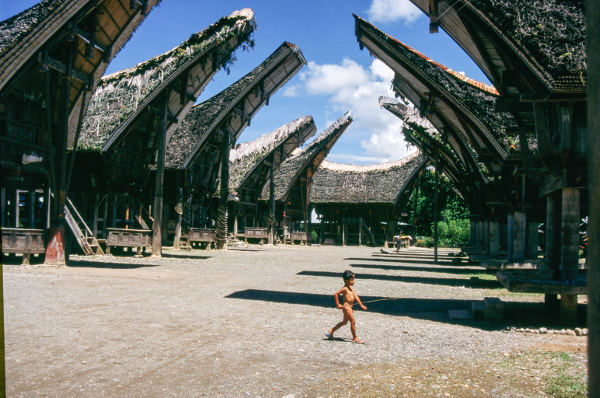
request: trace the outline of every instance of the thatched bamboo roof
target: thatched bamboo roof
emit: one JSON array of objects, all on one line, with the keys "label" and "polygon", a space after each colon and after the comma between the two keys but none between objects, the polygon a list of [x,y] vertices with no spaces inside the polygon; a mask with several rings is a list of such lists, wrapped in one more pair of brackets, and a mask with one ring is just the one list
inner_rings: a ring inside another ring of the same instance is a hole
[{"label": "thatched bamboo roof", "polygon": [[[301,145],[316,132],[316,128],[312,116],[304,116],[288,123],[250,142],[239,144],[230,151],[229,161],[230,161],[229,187],[230,191],[239,191],[252,174],[256,172],[260,165],[278,148],[282,148],[282,152],[278,154],[275,169],[277,169],[282,161],[288,158],[294,149]],[[256,182],[261,187],[267,182],[262,180]],[[285,144],[289,142],[290,146]]]},{"label": "thatched bamboo roof", "polygon": [[[287,200],[292,188],[297,182],[298,178],[305,172],[307,168],[317,169],[337,140],[352,122],[353,120],[349,111],[333,123],[323,131],[304,148],[298,149],[287,159],[282,163],[280,167],[274,175],[275,189],[275,200],[280,201]],[[266,200],[270,197],[266,185],[262,194],[262,199]]]},{"label": "thatched bamboo roof", "polygon": [[68,140],[69,146],[73,143],[83,97],[90,97],[98,81],[106,69],[111,59],[116,55],[148,13],[161,0],[151,0],[141,3],[118,2],[109,0],[44,0],[30,8],[0,23],[0,91],[9,90],[19,80],[21,85],[26,85],[28,91],[45,90],[43,74],[40,70],[40,63],[45,67],[62,74],[68,71],[67,43],[75,49],[70,67],[71,73]]},{"label": "thatched bamboo roof", "polygon": [[427,158],[418,152],[395,162],[364,166],[341,164],[324,161],[313,176],[313,181],[311,191],[311,203],[318,204],[324,203],[369,204],[377,203],[395,205],[400,195],[412,179],[427,163]]},{"label": "thatched bamboo roof", "polygon": [[[107,151],[133,123],[135,119],[160,95],[165,91],[169,96],[169,112],[176,111],[175,117],[184,115],[210,78],[220,68],[231,62],[233,51],[240,46],[253,45],[250,37],[255,27],[254,14],[251,9],[243,9],[221,19],[201,32],[191,35],[189,39],[173,49],[128,69],[122,70],[103,77],[90,103],[82,129],[80,149]],[[173,92],[168,86],[172,84],[180,85],[185,92],[178,94]],[[193,78],[201,75],[202,84],[196,84]],[[182,96],[184,107],[180,106]],[[186,74],[194,75],[190,79]]]},{"label": "thatched bamboo roof", "polygon": [[[514,117],[509,113],[494,110],[499,93],[492,87],[478,82],[448,68],[383,32],[356,15],[357,35],[362,44],[366,46],[395,71],[394,88],[399,95],[406,95],[419,107],[424,115],[438,115],[457,130],[463,132],[465,137],[475,134],[480,138],[472,141],[473,146],[485,145],[482,149],[496,154],[501,158],[506,157],[506,150],[509,146],[509,132],[516,128]],[[439,128],[443,125],[442,121],[433,123]]]},{"label": "thatched bamboo roof", "polygon": [[186,168],[191,165],[211,134],[216,134],[220,128],[226,127],[231,136],[230,142],[233,146],[244,128],[249,124],[252,117],[266,103],[271,95],[284,84],[304,65],[305,61],[300,49],[292,43],[284,42],[269,57],[253,70],[221,92],[193,108],[182,122],[171,138],[167,147],[165,162],[166,168]]},{"label": "thatched bamboo roof", "polygon": [[[501,85],[501,70],[515,67],[509,57],[518,57],[521,61],[521,67],[529,69],[551,92],[566,94],[585,94],[586,69],[584,0],[548,0],[540,1],[520,0],[461,0],[451,2],[440,2],[438,12],[440,16],[439,23],[476,61],[492,81]],[[410,0],[426,13],[430,13],[430,0]]]}]

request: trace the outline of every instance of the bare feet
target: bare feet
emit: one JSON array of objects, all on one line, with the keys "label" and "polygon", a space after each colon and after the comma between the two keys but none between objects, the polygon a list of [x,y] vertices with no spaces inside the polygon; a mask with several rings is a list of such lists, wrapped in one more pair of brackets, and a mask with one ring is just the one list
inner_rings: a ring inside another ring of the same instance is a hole
[{"label": "bare feet", "polygon": [[326,333],[325,332],[325,336],[329,339],[331,340],[335,337],[333,337],[333,332],[331,329]]},{"label": "bare feet", "polygon": [[359,344],[364,344],[364,341],[357,338],[356,338],[352,340],[352,343]]}]

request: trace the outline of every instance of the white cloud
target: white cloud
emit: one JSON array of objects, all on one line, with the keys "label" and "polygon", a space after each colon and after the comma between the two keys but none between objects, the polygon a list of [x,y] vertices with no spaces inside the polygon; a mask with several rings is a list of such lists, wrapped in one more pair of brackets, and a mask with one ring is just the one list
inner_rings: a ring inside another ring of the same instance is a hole
[{"label": "white cloud", "polygon": [[283,96],[288,97],[296,97],[298,94],[300,88],[299,85],[289,85],[288,87],[287,85],[283,92]]},{"label": "white cloud", "polygon": [[373,22],[380,22],[384,23],[389,22],[394,22],[399,20],[403,20],[408,23],[413,21],[423,14],[420,9],[419,9],[408,0],[373,0],[368,11],[368,18]]},{"label": "white cloud", "polygon": [[399,119],[387,111],[379,107],[378,100],[380,96],[394,96],[391,87],[391,81],[394,75],[393,71],[378,59],[374,60],[368,69],[349,59],[345,59],[339,64],[328,64],[320,65],[313,62],[309,62],[305,71],[301,72],[300,78],[308,94],[329,96],[328,103],[335,116],[351,109],[354,121],[341,138],[351,136],[369,156],[360,158],[355,155],[336,155],[337,157],[344,156],[350,159],[362,162],[376,160],[380,162],[397,160],[405,156],[409,153],[401,133],[402,123]]}]

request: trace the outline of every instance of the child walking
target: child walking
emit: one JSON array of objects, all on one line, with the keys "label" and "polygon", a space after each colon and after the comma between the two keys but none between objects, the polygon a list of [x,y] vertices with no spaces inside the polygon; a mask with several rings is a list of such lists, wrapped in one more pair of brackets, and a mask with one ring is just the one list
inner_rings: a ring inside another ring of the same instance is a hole
[{"label": "child walking", "polygon": [[[344,286],[334,294],[334,298],[337,308],[343,310],[343,320],[337,324],[325,334],[329,339],[333,339],[334,332],[350,321],[350,325],[353,339],[352,342],[361,344],[365,342],[359,339],[358,339],[356,331],[355,320],[352,309],[355,300],[365,312],[368,309],[362,303],[360,299],[353,289],[355,279],[355,275],[352,271],[346,270],[342,275],[344,282]],[[343,295],[343,305],[340,305],[339,298],[339,294]]]}]

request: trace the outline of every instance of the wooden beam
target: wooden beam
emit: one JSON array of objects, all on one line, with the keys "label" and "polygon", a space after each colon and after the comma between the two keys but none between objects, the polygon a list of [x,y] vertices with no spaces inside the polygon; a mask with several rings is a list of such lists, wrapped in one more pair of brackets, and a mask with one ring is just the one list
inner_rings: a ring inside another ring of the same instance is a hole
[{"label": "wooden beam", "polygon": [[168,104],[168,97],[166,94],[163,98],[161,123],[158,137],[157,154],[157,166],[155,178],[155,189],[153,211],[153,217],[152,252],[152,256],[162,256],[162,231],[163,209],[163,199],[164,167],[167,126]]}]

